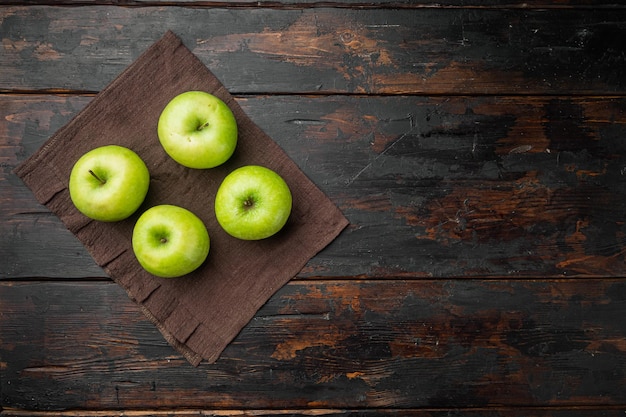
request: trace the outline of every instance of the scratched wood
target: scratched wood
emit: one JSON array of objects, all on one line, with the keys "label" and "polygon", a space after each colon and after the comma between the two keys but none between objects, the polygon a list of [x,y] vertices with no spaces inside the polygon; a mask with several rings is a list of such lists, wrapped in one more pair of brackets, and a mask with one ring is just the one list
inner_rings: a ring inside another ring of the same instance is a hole
[{"label": "scratched wood", "polygon": [[[557,2],[545,0],[508,1],[504,2],[497,0],[448,0],[444,1],[412,0],[372,0],[368,1],[356,0],[346,0],[327,2],[321,2],[317,0],[300,0],[296,2],[288,0],[255,1],[245,0],[222,0],[216,1],[194,0],[177,0],[174,2],[182,6],[205,7],[213,5],[217,7],[231,6],[246,7],[256,7],[260,6],[273,7],[294,7],[294,2],[299,7],[314,7],[320,4],[342,7],[390,7],[403,9],[429,7],[437,8],[446,7],[476,7],[521,8],[559,8],[580,7],[595,8],[615,6],[616,1],[584,0],[561,0]],[[19,5],[64,5],[71,6],[92,4],[98,5],[146,6],[150,5],[171,4],[171,0],[20,0]],[[16,0],[0,0],[0,5],[14,5]]]},{"label": "scratched wood", "polygon": [[[310,410],[225,410],[221,409],[215,410],[148,410],[116,411],[84,410],[54,411],[53,415],[57,417],[71,416],[90,417],[130,417],[158,416],[163,417],[201,417],[209,415],[214,416],[229,416],[233,417],[244,416],[283,417],[296,416],[320,416],[373,417],[390,416],[425,417],[448,417],[452,415],[456,417],[527,417],[531,412],[533,417],[623,417],[623,407],[592,407],[560,409],[552,407],[539,407],[519,409],[515,408],[500,409],[453,409],[404,409],[400,410],[392,409],[316,409],[312,414]],[[8,409],[1,414],[4,417],[17,417],[41,415],[50,415],[44,412],[35,413],[18,410]]]},{"label": "scratched wood", "polygon": [[584,280],[554,281],[454,281],[328,281],[294,282],[282,288],[257,314],[215,364],[194,368],[175,352],[116,284],[97,282],[50,282],[0,283],[0,302],[3,307],[0,317],[0,354],[3,360],[2,401],[6,408],[49,410],[64,409],[154,409],[181,406],[192,408],[234,409],[303,408],[391,408],[524,406],[622,406],[626,401],[626,325],[620,318],[626,315],[626,284],[622,279]]},{"label": "scratched wood", "polygon": [[[626,299],[625,262],[626,161],[625,130],[626,10],[620,2],[581,0],[543,1],[449,0],[438,2],[398,0],[276,1],[0,0],[0,347],[0,416],[305,415],[460,417],[542,416],[575,417],[623,416],[626,399]],[[174,30],[227,87],[250,115],[342,209],[352,225],[268,302],[215,363],[194,368],[178,355],[117,285],[111,282],[59,220],[42,207],[10,171],[80,110],[168,28]]]},{"label": "scratched wood", "polygon": [[[300,273],[299,278],[329,276],[389,277],[580,276],[623,276],[624,271],[626,192],[625,172],[626,100],[621,98],[523,97],[324,97],[276,96],[238,98],[244,109],[342,209],[352,225]],[[0,259],[0,276],[5,279],[36,276],[57,277],[105,277],[81,245],[48,210],[38,204],[28,189],[10,171],[91,100],[91,96],[47,96],[0,96],[0,107],[7,116],[0,124],[2,169],[0,173],[0,252],[8,255]]]},{"label": "scratched wood", "polygon": [[463,8],[369,9],[331,8],[277,9],[273,8],[67,7],[24,6],[0,8],[0,35],[4,49],[0,57],[0,91],[20,90],[99,91],[168,29],[175,31],[233,93],[305,92],[309,93],[460,94],[555,94],[561,93],[612,94],[624,92],[626,65],[625,27],[626,12],[625,8],[553,9],[511,8]]}]

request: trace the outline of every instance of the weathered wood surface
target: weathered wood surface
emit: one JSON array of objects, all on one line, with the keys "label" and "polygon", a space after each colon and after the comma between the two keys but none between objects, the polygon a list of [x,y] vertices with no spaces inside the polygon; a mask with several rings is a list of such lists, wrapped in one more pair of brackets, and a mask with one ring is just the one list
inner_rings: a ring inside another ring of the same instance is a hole
[{"label": "weathered wood surface", "polygon": [[[250,0],[175,0],[176,5],[191,7],[222,7],[226,6],[278,8],[287,7],[295,8],[320,7],[390,8],[406,9],[413,8],[471,7],[518,8],[525,9],[529,8],[556,9],[581,7],[591,9],[615,7],[621,2],[606,0],[561,0],[557,1],[541,0],[511,0],[506,2],[498,0],[447,0],[443,1],[411,0],[331,0],[324,1],[316,0],[262,0],[258,1]],[[139,6],[149,6],[170,5],[172,0],[0,0],[0,5],[70,5],[96,5]]]},{"label": "weathered wood surface", "polygon": [[[534,416],[622,416],[626,407],[626,280],[625,271],[626,153],[625,136],[626,8],[617,2],[565,1],[498,2],[490,0],[331,2],[178,1],[180,8],[168,1],[0,1],[0,339],[0,415],[183,415]],[[352,226],[271,299],[214,365],[189,366],[168,344],[119,287],[110,281],[60,222],[38,203],[11,171],[83,107],[166,29],[173,29],[237,97],[244,109],[344,211]]]},{"label": "weathered wood surface", "polygon": [[622,279],[607,280],[524,281],[320,281],[291,283],[281,289],[238,336],[216,364],[193,368],[175,353],[119,287],[112,283],[37,282],[0,284],[2,307],[0,355],[8,359],[3,365],[2,406],[24,409],[166,408],[174,404],[215,409],[315,408],[330,409],[451,407],[623,405],[626,401],[626,364],[625,347],[626,284]]},{"label": "weathered wood surface", "polygon": [[310,8],[301,9],[122,7],[33,7],[0,8],[0,15],[3,52],[0,56],[0,90],[70,90],[99,91],[169,28],[184,39],[187,46],[204,61],[232,93],[300,92],[321,93],[447,94],[547,94],[576,93],[597,94],[624,92],[626,65],[626,27],[626,8],[572,9],[531,9],[451,8],[388,9]]},{"label": "weathered wood surface", "polygon": [[[346,232],[304,269],[299,277],[332,276],[386,277],[619,276],[624,274],[626,191],[625,173],[626,161],[626,100],[620,98],[518,97],[328,97],[275,96],[238,99],[245,110],[341,208],[352,224]],[[92,97],[27,96],[0,96],[0,108],[9,116],[4,125],[0,189],[5,200],[1,208],[0,250],[7,255],[0,262],[0,278],[104,276],[84,249],[58,219],[37,203],[28,189],[10,171],[87,103]]]}]

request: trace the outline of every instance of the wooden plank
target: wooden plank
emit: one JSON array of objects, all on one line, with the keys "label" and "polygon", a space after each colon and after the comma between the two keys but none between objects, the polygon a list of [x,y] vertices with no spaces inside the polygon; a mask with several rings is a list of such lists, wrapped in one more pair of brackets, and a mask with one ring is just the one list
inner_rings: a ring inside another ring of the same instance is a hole
[{"label": "wooden plank", "polygon": [[[237,99],[253,120],[275,139],[313,181],[337,203],[352,224],[334,243],[310,262],[298,277],[414,277],[624,276],[626,189],[625,176],[626,152],[623,141],[626,123],[626,98],[519,97],[350,97],[258,96]],[[105,277],[83,248],[53,215],[38,203],[11,170],[92,99],[88,97],[37,96],[0,96],[0,109],[9,116],[0,121],[0,161],[0,253],[11,255],[0,258],[0,278],[49,277]]]},{"label": "wooden plank", "polygon": [[413,417],[524,417],[531,415],[535,417],[623,417],[623,407],[604,407],[531,407],[517,408],[496,407],[469,409],[445,408],[411,409],[395,409],[391,408],[379,409],[326,409],[238,410],[179,409],[175,410],[80,410],[58,411],[41,411],[9,409],[0,412],[1,417],[73,417],[77,416],[84,417],[194,417],[214,416],[235,417],[253,416],[266,417],[312,416],[329,417],[392,417],[396,416]]},{"label": "wooden plank", "polygon": [[216,409],[310,409],[528,407],[620,406],[626,402],[626,328],[621,318],[626,314],[626,283],[623,279],[583,280],[482,281],[478,280],[398,281],[331,281],[293,282],[282,288],[250,322],[215,364],[192,367],[167,344],[117,284],[103,282],[0,282],[0,342],[2,407],[39,410],[199,408]]},{"label": "wooden plank", "polygon": [[84,107],[91,97],[35,96],[4,96],[0,98],[0,111],[4,116],[0,123],[0,219],[0,277],[30,277],[67,275],[67,277],[106,277],[105,273],[93,261],[82,245],[48,209],[37,203],[32,194],[11,171],[19,162],[24,160],[33,153],[56,131]]},{"label": "wooden plank", "polygon": [[233,93],[295,93],[474,94],[623,94],[626,65],[624,44],[626,9],[589,9],[583,13],[574,9],[536,9],[452,8],[382,9],[314,8],[296,9],[250,8],[139,7],[131,8],[107,6],[65,7],[27,6],[0,8],[0,37],[4,46],[0,58],[0,91],[25,90],[62,90],[99,91],[169,28],[178,34]]},{"label": "wooden plank", "polygon": [[[506,2],[495,0],[450,0],[440,1],[416,0],[342,0],[321,2],[317,0],[299,0],[295,1],[283,0],[265,0],[261,1],[241,0],[217,0],[213,1],[201,0],[124,0],[123,6],[136,6],[173,5],[200,7],[271,7],[276,8],[287,7],[291,8],[298,7],[318,7],[322,5],[329,7],[339,7],[398,8],[407,9],[411,8],[476,7],[515,8],[557,8],[561,9],[566,8],[617,8],[622,7],[614,1],[582,0],[561,0],[557,2],[542,0],[531,0],[527,1],[513,0]],[[20,0],[19,5],[62,5],[66,6],[87,5],[120,5],[120,0]],[[14,5],[16,0],[0,0],[0,5]]]}]

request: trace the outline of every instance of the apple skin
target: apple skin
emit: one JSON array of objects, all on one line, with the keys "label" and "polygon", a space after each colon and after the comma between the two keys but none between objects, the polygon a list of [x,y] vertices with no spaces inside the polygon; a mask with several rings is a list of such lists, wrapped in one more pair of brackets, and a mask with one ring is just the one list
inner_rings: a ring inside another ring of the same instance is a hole
[{"label": "apple skin", "polygon": [[286,223],[292,210],[292,195],[288,186],[281,176],[269,168],[256,165],[248,165],[232,171],[219,186],[215,199],[215,213],[217,221],[226,232],[232,236],[244,240],[258,240],[267,238],[277,233]]},{"label": "apple skin", "polygon": [[68,185],[71,200],[77,209],[86,216],[95,220],[112,222],[125,219],[134,213],[143,202],[148,191],[150,180],[149,170],[141,158],[133,151],[125,147],[114,145],[106,145],[91,150],[80,157],[74,165],[71,171]]},{"label": "apple skin", "polygon": [[208,255],[210,247],[210,238],[206,227],[200,218],[190,211],[179,206],[164,204],[152,207],[144,212],[137,221],[133,230],[132,239],[132,245],[135,256],[142,267],[152,275],[165,278],[173,278],[185,275],[195,270],[204,262]]},{"label": "apple skin", "polygon": [[157,131],[159,140],[166,153],[181,165],[191,168],[200,169],[212,168],[221,165],[231,157],[237,145],[238,131],[236,120],[230,108],[219,98],[211,94],[201,91],[187,91],[176,96],[166,105],[159,117]]}]

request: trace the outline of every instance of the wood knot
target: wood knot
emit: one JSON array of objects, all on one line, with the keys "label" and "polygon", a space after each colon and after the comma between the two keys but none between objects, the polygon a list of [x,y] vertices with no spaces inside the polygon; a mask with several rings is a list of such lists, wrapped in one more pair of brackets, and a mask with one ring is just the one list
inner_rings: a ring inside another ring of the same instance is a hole
[{"label": "wood knot", "polygon": [[354,37],[354,34],[350,32],[346,31],[340,35],[341,40],[345,43],[348,43],[352,41]]}]

